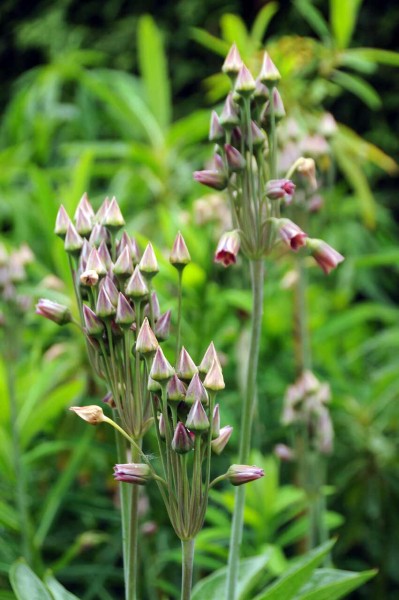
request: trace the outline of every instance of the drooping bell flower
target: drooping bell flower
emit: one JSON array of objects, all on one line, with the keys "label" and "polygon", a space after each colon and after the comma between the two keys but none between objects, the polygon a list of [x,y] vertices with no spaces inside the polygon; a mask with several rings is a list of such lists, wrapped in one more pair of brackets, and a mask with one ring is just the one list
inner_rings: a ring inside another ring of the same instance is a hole
[{"label": "drooping bell flower", "polygon": [[345,259],[342,255],[323,240],[315,239],[307,239],[307,245],[310,250],[313,257],[324,272],[326,274],[328,274],[340,264]]},{"label": "drooping bell flower", "polygon": [[229,266],[236,263],[236,258],[238,254],[240,247],[240,237],[237,229],[229,232],[224,233],[220,239],[215,252],[214,262],[221,264],[225,267]]}]

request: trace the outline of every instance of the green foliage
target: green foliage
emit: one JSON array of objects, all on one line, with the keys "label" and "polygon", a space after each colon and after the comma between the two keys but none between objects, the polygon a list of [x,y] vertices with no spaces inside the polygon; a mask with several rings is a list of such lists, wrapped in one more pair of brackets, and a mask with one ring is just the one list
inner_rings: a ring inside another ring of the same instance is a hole
[{"label": "green foliage", "polygon": [[68,592],[51,574],[47,574],[42,582],[37,576],[23,560],[19,560],[12,565],[10,572],[10,578],[11,584],[16,596],[17,600],[79,600],[76,596]]}]

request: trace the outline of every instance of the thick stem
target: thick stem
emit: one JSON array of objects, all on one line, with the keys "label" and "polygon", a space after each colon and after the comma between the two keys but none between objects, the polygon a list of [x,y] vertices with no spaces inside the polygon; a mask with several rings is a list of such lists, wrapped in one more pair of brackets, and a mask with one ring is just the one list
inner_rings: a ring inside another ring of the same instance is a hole
[{"label": "thick stem", "polygon": [[182,540],[182,579],[181,596],[181,600],[190,600],[191,596],[192,582],[193,567],[194,559],[194,553],[195,539],[190,539],[186,540]]},{"label": "thick stem", "polygon": [[[262,260],[250,261],[253,298],[253,304],[251,338],[247,369],[247,376],[246,395],[244,399],[242,412],[239,457],[239,464],[246,464],[249,458],[252,423],[256,397],[256,383],[258,367],[263,307],[264,265]],[[238,569],[239,563],[239,553],[242,536],[245,498],[245,486],[237,486],[235,494],[235,505],[231,532],[227,581],[227,588],[226,599],[235,600]]]}]

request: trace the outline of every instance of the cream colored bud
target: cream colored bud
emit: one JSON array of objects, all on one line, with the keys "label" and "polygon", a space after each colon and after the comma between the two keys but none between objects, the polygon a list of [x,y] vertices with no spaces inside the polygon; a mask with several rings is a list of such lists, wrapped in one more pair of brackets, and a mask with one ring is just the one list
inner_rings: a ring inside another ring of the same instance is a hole
[{"label": "cream colored bud", "polygon": [[91,406],[75,407],[70,407],[70,410],[76,413],[80,417],[84,420],[93,425],[96,425],[100,423],[105,421],[105,416],[103,412],[102,408],[96,405],[89,405]]}]

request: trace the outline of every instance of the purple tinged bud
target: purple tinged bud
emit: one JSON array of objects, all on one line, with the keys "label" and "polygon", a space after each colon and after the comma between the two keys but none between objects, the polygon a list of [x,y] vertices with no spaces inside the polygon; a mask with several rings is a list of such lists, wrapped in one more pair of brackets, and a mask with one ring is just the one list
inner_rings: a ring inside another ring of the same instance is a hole
[{"label": "purple tinged bud", "polygon": [[223,451],[229,440],[231,436],[234,428],[230,426],[226,426],[220,429],[219,436],[211,441],[211,446],[212,450],[215,454],[220,455]]},{"label": "purple tinged bud", "polygon": [[126,231],[124,231],[119,242],[118,247],[118,254],[120,254],[126,246],[129,248],[130,254],[132,258],[134,265],[138,264],[140,260],[140,252],[136,240],[128,235]]},{"label": "purple tinged bud", "polygon": [[146,278],[150,279],[154,277],[159,271],[157,260],[151,243],[148,244],[145,250],[138,266],[140,271]]},{"label": "purple tinged bud", "polygon": [[83,239],[76,230],[72,222],[69,222],[67,228],[64,244],[65,251],[71,254],[78,255],[83,245]]},{"label": "purple tinged bud", "polygon": [[262,104],[268,100],[269,98],[269,91],[267,87],[261,82],[259,78],[257,78],[255,84],[256,82],[256,85],[254,93],[254,98],[258,103]]},{"label": "purple tinged bud", "polygon": [[291,203],[295,190],[296,186],[291,180],[287,179],[274,179],[268,181],[265,191],[267,197],[273,200],[283,200],[287,205]]},{"label": "purple tinged bud", "polygon": [[102,240],[98,249],[98,254],[100,258],[108,271],[112,268],[112,260],[106,242]]},{"label": "purple tinged bud", "polygon": [[138,464],[131,463],[127,464],[119,464],[115,465],[114,470],[114,476],[115,480],[128,483],[139,485],[143,485],[147,484],[152,477],[150,467],[146,464]]},{"label": "purple tinged bud", "polygon": [[125,289],[125,294],[130,297],[136,300],[142,300],[148,296],[149,291],[146,283],[137,265],[131,277],[127,282]]},{"label": "purple tinged bud", "polygon": [[246,161],[240,152],[230,144],[226,144],[224,147],[226,155],[227,162],[229,167],[231,171],[240,171],[246,168]]},{"label": "purple tinged bud", "polygon": [[227,179],[224,173],[214,170],[203,170],[201,171],[195,171],[193,175],[195,181],[212,188],[221,191],[225,189],[227,185]]},{"label": "purple tinged bud", "polygon": [[[159,432],[161,439],[165,440],[166,436],[165,428],[165,424],[162,413],[161,413],[159,417],[159,422],[158,424]],[[159,388],[160,388],[159,384],[157,384]]]},{"label": "purple tinged bud", "polygon": [[216,404],[213,411],[212,422],[212,439],[216,439],[220,434],[220,413],[219,404]]},{"label": "purple tinged bud", "polygon": [[222,158],[219,153],[215,153],[213,158],[213,162],[216,170],[221,172],[224,171],[224,163]]},{"label": "purple tinged bud", "polygon": [[65,239],[69,223],[72,223],[63,205],[60,205],[57,215],[56,220],[54,233],[62,239]]},{"label": "purple tinged bud", "polygon": [[65,306],[47,299],[40,299],[36,306],[36,314],[37,314],[47,319],[52,321],[61,326],[66,324],[72,321],[72,316],[70,310]]},{"label": "purple tinged bud", "polygon": [[148,318],[144,319],[137,337],[136,346],[136,350],[142,354],[154,354],[159,346],[159,344],[152,329],[151,330],[150,324]]},{"label": "purple tinged bud", "polygon": [[82,248],[80,253],[79,260],[79,269],[82,271],[86,270],[87,263],[90,253],[92,249],[92,245],[86,240],[88,239],[84,239]]},{"label": "purple tinged bud", "polygon": [[208,347],[201,362],[199,366],[199,372],[205,374],[209,371],[215,359],[218,363],[219,361],[216,350],[213,342],[211,342]]},{"label": "purple tinged bud", "polygon": [[88,335],[96,337],[102,335],[104,328],[104,324],[97,316],[90,307],[84,304],[83,307],[83,317],[86,331]]},{"label": "purple tinged bud", "polygon": [[245,97],[251,96],[254,91],[256,87],[255,81],[251,73],[247,67],[243,64],[240,69],[238,73],[234,88],[235,92]]},{"label": "purple tinged bud", "polygon": [[155,334],[158,340],[163,341],[167,340],[170,334],[171,311],[169,310],[159,317],[155,325]]},{"label": "purple tinged bud", "polygon": [[103,286],[99,290],[96,306],[96,313],[98,317],[102,318],[106,318],[114,316],[116,312],[115,306],[111,301]]},{"label": "purple tinged bud", "polygon": [[259,80],[263,83],[271,87],[277,84],[277,82],[282,78],[277,68],[274,64],[267,52],[264,53],[263,61],[261,69],[259,76]]},{"label": "purple tinged bud", "polygon": [[233,94],[229,93],[226,98],[225,102],[220,118],[220,124],[226,129],[232,129],[240,123],[239,115],[237,106],[233,100]]},{"label": "purple tinged bud", "polygon": [[238,254],[240,247],[240,236],[237,230],[234,230],[229,232],[224,233],[220,239],[217,246],[214,258],[214,262],[221,264],[226,268],[232,264],[236,264],[236,258]]},{"label": "purple tinged bud", "polygon": [[210,426],[208,418],[202,404],[200,400],[196,400],[189,412],[187,416],[186,423],[186,427],[191,431],[198,433],[206,432]]},{"label": "purple tinged bud", "polygon": [[149,376],[156,381],[162,382],[170,379],[175,373],[174,369],[167,360],[161,348],[158,346],[152,365]]},{"label": "purple tinged bud", "polygon": [[126,245],[121,252],[116,262],[113,267],[113,273],[118,276],[126,278],[132,275],[133,271],[133,265],[132,258],[130,252],[129,247]]},{"label": "purple tinged bud", "polygon": [[89,201],[87,193],[85,192],[82,196],[76,209],[74,216],[75,221],[77,220],[79,212],[83,212],[87,214],[91,219],[95,216],[93,208],[90,202]]},{"label": "purple tinged bud", "polygon": [[203,405],[207,405],[209,401],[207,392],[197,372],[193,377],[186,391],[185,400],[186,404],[193,405],[196,401],[200,401]]},{"label": "purple tinged bud", "polygon": [[128,327],[133,323],[135,319],[135,314],[133,309],[130,305],[128,301],[120,291],[118,295],[117,309],[116,313],[115,322],[119,325]]},{"label": "purple tinged bud", "polygon": [[[276,120],[280,120],[286,116],[284,105],[280,94],[278,90],[274,87],[272,91],[272,96],[274,111],[274,113]],[[270,99],[269,99],[261,116],[261,120],[264,121],[265,119],[270,117]]]},{"label": "purple tinged bud", "polygon": [[198,373],[198,369],[186,349],[182,346],[177,363],[176,370],[177,375],[182,379],[187,380],[191,380],[196,373]]},{"label": "purple tinged bud", "polygon": [[243,64],[242,60],[237,47],[234,42],[227,55],[222,67],[222,72],[232,77],[238,74]]},{"label": "purple tinged bud", "polygon": [[75,223],[76,229],[79,234],[83,236],[87,236],[91,233],[92,229],[92,219],[89,214],[79,207],[78,208],[75,214]]},{"label": "purple tinged bud", "polygon": [[150,301],[151,303],[153,313],[154,321],[158,320],[160,316],[160,307],[157,295],[155,291],[154,290],[151,294],[151,298],[144,308],[144,316],[146,317],[150,317]]},{"label": "purple tinged bud", "polygon": [[109,197],[106,197],[100,207],[96,214],[94,219],[96,223],[102,225],[102,224],[104,220],[110,204]]},{"label": "purple tinged bud", "polygon": [[313,257],[324,272],[326,274],[328,274],[340,264],[344,260],[344,256],[343,256],[337,251],[324,241],[319,239],[307,239],[307,246],[310,250]]},{"label": "purple tinged bud", "polygon": [[115,230],[119,229],[125,225],[125,221],[115,197],[113,197],[110,203],[102,224],[110,229]]},{"label": "purple tinged bud", "polygon": [[225,136],[225,132],[221,124],[218,116],[216,112],[212,110],[211,118],[209,136],[209,140],[215,142],[220,142],[224,140]]},{"label": "purple tinged bud", "polygon": [[109,275],[108,274],[100,284],[100,287],[104,289],[113,305],[116,307],[118,303],[118,295],[119,293],[117,288]]},{"label": "purple tinged bud", "polygon": [[[264,145],[266,139],[266,135],[264,133],[257,125],[254,121],[251,121],[251,130],[252,144],[254,148],[259,147]],[[247,142],[248,144],[248,139]]]},{"label": "purple tinged bud", "polygon": [[258,479],[264,476],[264,471],[256,466],[240,465],[235,464],[230,466],[226,474],[227,478],[232,485],[236,486],[244,484]]},{"label": "purple tinged bud", "polygon": [[99,248],[102,242],[108,243],[109,239],[109,233],[106,228],[97,223],[93,227],[89,240],[89,243],[97,248]]},{"label": "purple tinged bud", "polygon": [[222,371],[220,364],[218,360],[214,360],[209,371],[207,373],[203,383],[204,387],[209,390],[216,391],[223,390],[225,387]]},{"label": "purple tinged bud", "polygon": [[273,219],[273,221],[276,225],[279,234],[283,242],[291,249],[296,252],[302,247],[307,244],[307,234],[300,229],[295,223],[288,219]]},{"label": "purple tinged bud", "polygon": [[189,452],[194,448],[194,443],[189,433],[183,423],[179,421],[177,424],[171,444],[172,449],[179,454],[184,454]]},{"label": "purple tinged bud", "polygon": [[102,402],[103,402],[109,406],[111,408],[116,408],[116,404],[113,397],[112,392],[107,392],[107,394],[102,398]]},{"label": "purple tinged bud", "polygon": [[167,390],[168,401],[180,402],[185,399],[186,388],[183,382],[178,378],[175,373],[168,383]]},{"label": "purple tinged bud", "polygon": [[191,262],[191,257],[190,255],[184,239],[180,231],[179,230],[176,237],[170,254],[169,261],[176,269],[180,270],[184,269],[185,266]]},{"label": "purple tinged bud", "polygon": [[95,287],[97,284],[99,280],[99,276],[97,272],[93,270],[84,270],[80,276],[80,284],[86,287]]},{"label": "purple tinged bud", "polygon": [[107,272],[106,267],[102,261],[96,248],[92,248],[92,249],[88,258],[86,266],[86,270],[90,271],[94,271],[100,276],[104,276]]}]

